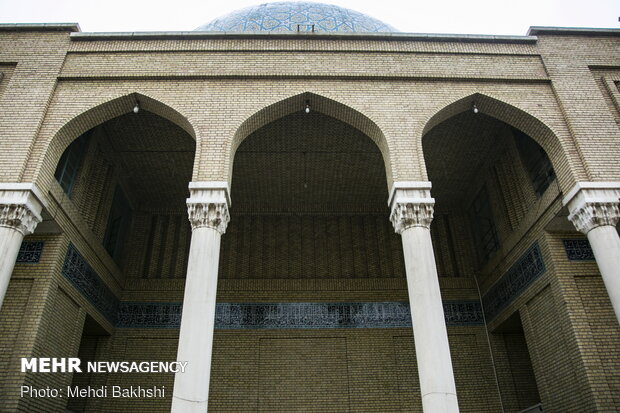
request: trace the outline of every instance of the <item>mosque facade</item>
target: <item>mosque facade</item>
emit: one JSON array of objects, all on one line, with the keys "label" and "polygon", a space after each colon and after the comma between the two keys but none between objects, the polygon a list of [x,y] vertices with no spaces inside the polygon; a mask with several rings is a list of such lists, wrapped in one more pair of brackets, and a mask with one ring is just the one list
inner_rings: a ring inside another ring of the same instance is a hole
[{"label": "mosque facade", "polygon": [[335,6],[304,2],[263,4],[223,16],[191,32],[85,33],[75,24],[0,24],[0,412],[401,412],[454,413],[615,412],[620,410],[620,211],[620,29],[532,27],[525,36],[405,34],[369,16]]}]

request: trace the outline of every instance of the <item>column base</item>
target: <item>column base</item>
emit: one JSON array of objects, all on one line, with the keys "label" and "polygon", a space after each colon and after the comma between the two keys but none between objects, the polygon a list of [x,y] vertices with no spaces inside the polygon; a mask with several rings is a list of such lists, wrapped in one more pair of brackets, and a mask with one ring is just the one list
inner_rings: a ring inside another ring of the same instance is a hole
[{"label": "column base", "polygon": [[171,413],[206,413],[208,408],[208,401],[192,401],[183,399],[173,396],[172,406]]},{"label": "column base", "polygon": [[458,403],[456,394],[446,393],[429,393],[422,396],[422,401],[423,409],[424,413],[459,413]]}]

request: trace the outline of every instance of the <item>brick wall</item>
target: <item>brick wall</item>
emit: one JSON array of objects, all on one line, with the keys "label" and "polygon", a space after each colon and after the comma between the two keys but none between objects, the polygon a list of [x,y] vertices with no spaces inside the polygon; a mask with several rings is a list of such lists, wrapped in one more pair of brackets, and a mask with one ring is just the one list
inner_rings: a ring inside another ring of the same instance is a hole
[{"label": "brick wall", "polygon": [[[100,141],[110,138],[100,129],[86,152],[84,181],[77,184],[72,200],[65,196],[52,177],[61,154],[76,137],[102,123],[128,114],[138,99],[143,110],[177,126],[165,128],[166,138],[150,131],[147,137],[158,143],[183,135],[196,141],[191,176],[187,154],[179,164],[179,181],[232,180],[235,152],[249,135],[311,102],[312,110],[351,126],[378,149],[384,168],[383,198],[393,181],[428,180],[434,165],[422,136],[431,136],[457,114],[469,111],[474,100],[482,114],[524,131],[546,150],[559,178],[539,199],[534,195],[507,129],[493,138],[490,153],[468,184],[460,208],[445,209],[438,203],[436,220],[432,229],[444,300],[474,300],[490,291],[535,242],[539,244],[546,271],[487,321],[491,347],[484,326],[450,326],[448,330],[462,412],[499,412],[500,398],[508,412],[535,403],[534,386],[548,412],[616,411],[620,403],[618,328],[594,262],[569,262],[560,240],[579,235],[550,229],[554,220],[564,219],[560,198],[579,180],[618,181],[618,108],[617,37],[539,35],[537,41],[457,41],[350,39],[253,39],[245,38],[69,40],[66,32],[0,31],[2,50],[0,93],[0,173],[5,181],[37,182],[48,200],[47,212],[62,234],[35,234],[27,239],[46,241],[39,264],[17,264],[0,316],[0,392],[4,411],[48,411],[62,409],[65,399],[19,399],[16,393],[22,382],[44,387],[72,383],[71,375],[19,374],[18,357],[85,354],[93,340],[83,329],[87,313],[109,336],[95,358],[115,360],[174,360],[179,330],[118,328],[60,272],[71,242],[117,299],[125,301],[182,302],[189,233],[182,206],[187,187],[170,189],[178,208],[136,210],[125,261],[116,264],[101,245],[116,182],[130,189],[129,175]],[[409,329],[216,331],[210,404],[213,411],[285,411],[312,406],[323,411],[394,411],[420,408],[413,338]],[[407,301],[399,237],[393,234],[384,215],[259,215],[235,213],[223,241],[218,298],[220,302],[339,302]],[[482,184],[488,187],[501,241],[501,249],[482,266],[477,262],[466,207]],[[74,401],[88,411],[169,410],[173,375],[110,375],[90,377],[91,382],[113,385],[166,385],[166,400],[104,400]],[[501,325],[519,313],[523,332],[501,332]],[[482,132],[471,143],[482,143]]]}]

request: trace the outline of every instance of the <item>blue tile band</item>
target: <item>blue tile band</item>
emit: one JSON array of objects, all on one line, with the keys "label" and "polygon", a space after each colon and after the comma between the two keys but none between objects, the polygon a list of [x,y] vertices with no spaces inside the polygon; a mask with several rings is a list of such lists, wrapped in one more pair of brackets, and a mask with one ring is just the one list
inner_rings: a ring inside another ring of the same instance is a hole
[{"label": "blue tile band", "polygon": [[[223,330],[246,329],[323,329],[346,328],[406,328],[412,326],[409,304],[401,302],[367,302],[363,303],[218,303],[216,307],[215,328]],[[179,328],[182,309],[182,303],[125,303],[120,304],[117,327],[126,328]],[[483,325],[481,305],[478,301],[451,301],[443,303],[447,325]]]},{"label": "blue tile band", "polygon": [[484,308],[487,319],[492,319],[511,303],[539,277],[545,272],[545,266],[541,252],[538,243],[534,243],[510,268],[490,289],[483,297]]}]

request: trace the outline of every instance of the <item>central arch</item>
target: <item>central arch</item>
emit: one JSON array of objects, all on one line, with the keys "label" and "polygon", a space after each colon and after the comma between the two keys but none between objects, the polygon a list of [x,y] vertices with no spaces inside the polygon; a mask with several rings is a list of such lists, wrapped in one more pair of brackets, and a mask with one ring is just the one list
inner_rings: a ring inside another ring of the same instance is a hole
[{"label": "central arch", "polygon": [[[258,402],[265,411],[292,411],[306,408],[333,411],[339,406],[348,411],[367,410],[369,401],[360,396],[348,397],[347,382],[340,379],[346,375],[350,360],[346,354],[361,360],[364,369],[382,371],[389,363],[374,363],[363,358],[373,339],[390,341],[394,332],[383,326],[369,326],[355,309],[397,305],[407,297],[403,252],[400,239],[389,220],[388,197],[385,158],[386,149],[385,138],[375,123],[360,113],[338,102],[305,92],[267,107],[246,120],[235,137],[232,175],[230,221],[221,240],[218,301],[244,305],[245,331],[215,331],[210,403],[242,406],[251,385],[239,381],[229,382],[231,347],[239,345],[256,348],[260,353],[260,367],[247,375],[261,383]],[[386,408],[393,396],[390,390],[378,392],[371,402],[376,409]],[[244,352],[240,364],[253,365],[252,355]],[[406,389],[416,401],[416,386]],[[326,381],[340,384],[325,389]],[[359,384],[373,387],[372,379]],[[273,327],[261,330],[264,321]],[[293,317],[302,321],[291,326]],[[402,335],[410,334],[410,329],[402,329]],[[359,328],[347,328],[359,321]],[[351,337],[348,348],[344,335]],[[387,292],[378,285],[389,285]]]},{"label": "central arch", "polygon": [[377,124],[369,117],[350,106],[329,98],[309,92],[305,92],[279,101],[265,107],[247,118],[238,128],[233,138],[230,153],[230,167],[228,176],[232,177],[234,159],[237,149],[243,140],[258,129],[276,120],[288,115],[305,109],[308,104],[311,111],[320,113],[341,121],[358,130],[371,139],[379,149],[382,155],[388,184],[392,183],[392,166],[387,141],[385,136]]}]

